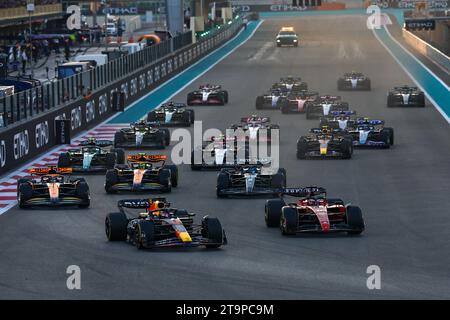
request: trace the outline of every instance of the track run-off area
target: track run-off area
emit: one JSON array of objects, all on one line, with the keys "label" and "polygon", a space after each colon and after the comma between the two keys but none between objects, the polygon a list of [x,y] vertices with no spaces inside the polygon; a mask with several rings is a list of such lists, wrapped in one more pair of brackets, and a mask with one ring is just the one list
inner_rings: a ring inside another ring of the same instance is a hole
[{"label": "track run-off area", "polygon": [[[114,118],[77,138],[93,135],[111,139],[116,129],[138,119],[167,99],[185,103],[188,92],[204,83],[219,84],[231,94],[228,105],[221,107],[195,107],[196,119],[203,121],[203,129],[216,128],[223,130],[243,117],[253,114],[267,116],[281,128],[280,163],[287,171],[287,185],[293,187],[314,185],[326,187],[330,197],[339,197],[362,208],[366,224],[366,231],[357,238],[342,234],[283,237],[277,229],[267,229],[264,222],[264,199],[216,199],[215,187],[217,171],[192,172],[189,165],[180,165],[180,185],[166,196],[174,206],[198,213],[198,219],[207,214],[218,217],[227,233],[229,244],[218,250],[192,249],[176,249],[139,251],[125,243],[109,243],[103,233],[106,213],[116,211],[118,199],[147,197],[139,194],[106,195],[103,175],[90,175],[85,177],[90,186],[92,202],[90,209],[41,209],[21,210],[14,206],[15,180],[27,166],[0,180],[6,199],[0,197],[4,212],[0,217],[0,299],[216,299],[401,298],[450,298],[449,258],[450,244],[449,196],[450,184],[450,140],[448,87],[433,76],[399,45],[387,29],[373,31],[366,28],[366,15],[344,12],[338,14],[286,16],[265,16],[262,23],[253,22],[234,39]],[[279,110],[255,111],[255,98],[266,91],[279,78],[288,75],[301,76],[311,89],[323,94],[339,94],[359,115],[382,119],[395,130],[395,146],[386,150],[356,150],[351,160],[296,160],[296,140],[319,123],[300,114],[283,115]],[[386,97],[389,89],[402,84],[418,85],[427,92],[427,107],[414,109],[386,108]],[[372,79],[372,90],[367,92],[337,92],[335,83],[340,75],[353,70],[360,71]],[[280,28],[287,25],[295,27],[300,37],[299,48],[277,48],[274,39]],[[66,269],[72,264],[81,268],[81,290],[68,290]],[[373,264],[381,269],[381,290],[367,289],[367,268]],[[61,147],[36,160],[34,164],[43,165],[56,160]],[[394,23],[388,29],[400,28]],[[161,152],[171,155],[169,148]]]}]

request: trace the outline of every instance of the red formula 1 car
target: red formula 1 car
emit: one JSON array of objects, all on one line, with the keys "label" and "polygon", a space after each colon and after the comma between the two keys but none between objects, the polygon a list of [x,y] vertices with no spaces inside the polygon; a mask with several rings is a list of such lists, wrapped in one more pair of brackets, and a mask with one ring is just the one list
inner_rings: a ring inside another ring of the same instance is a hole
[{"label": "red formula 1 car", "polygon": [[265,220],[267,227],[280,227],[281,231],[283,235],[294,235],[298,233],[313,233],[346,232],[351,235],[356,235],[360,234],[364,231],[365,226],[361,210],[359,207],[352,205],[345,205],[343,200],[327,198],[325,189],[320,187],[307,187],[305,188],[287,188],[281,191],[279,194],[299,197],[298,201],[293,203],[286,203],[283,198],[267,200],[265,207]]}]

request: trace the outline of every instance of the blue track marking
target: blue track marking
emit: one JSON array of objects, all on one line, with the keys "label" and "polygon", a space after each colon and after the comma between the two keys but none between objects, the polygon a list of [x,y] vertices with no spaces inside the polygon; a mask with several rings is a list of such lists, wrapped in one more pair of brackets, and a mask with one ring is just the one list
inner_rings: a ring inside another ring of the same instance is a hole
[{"label": "blue track marking", "polygon": [[172,95],[191,82],[191,81],[205,72],[213,65],[214,65],[224,57],[236,49],[240,45],[249,39],[254,33],[259,26],[261,22],[250,21],[247,28],[230,41],[215,51],[205,57],[175,77],[162,84],[150,93],[143,99],[135,103],[124,112],[112,118],[108,123],[129,123],[137,120],[145,116],[150,111],[154,109],[169,99]]}]

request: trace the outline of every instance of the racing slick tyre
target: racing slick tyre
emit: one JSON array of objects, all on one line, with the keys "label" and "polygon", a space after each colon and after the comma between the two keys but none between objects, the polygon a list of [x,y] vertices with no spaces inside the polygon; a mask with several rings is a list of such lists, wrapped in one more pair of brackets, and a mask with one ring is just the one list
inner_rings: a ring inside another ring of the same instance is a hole
[{"label": "racing slick tyre", "polygon": [[366,79],[364,83],[364,89],[370,91],[371,89],[371,81],[370,79]]},{"label": "racing slick tyre", "polygon": [[298,214],[297,209],[290,207],[283,207],[281,211],[280,226],[280,230],[281,228],[282,235],[295,235],[298,227]]},{"label": "racing slick tyre", "polygon": [[62,153],[59,155],[58,162],[58,168],[66,168],[71,166],[70,156],[69,153],[65,152],[67,153]]},{"label": "racing slick tyre", "polygon": [[[196,171],[201,170],[202,167],[201,164],[196,164],[195,161],[195,153],[194,149],[191,153],[191,170]],[[198,152],[200,153],[199,157],[200,161],[202,158],[202,152],[200,151]]]},{"label": "racing slick tyre", "polygon": [[178,167],[175,165],[164,165],[163,168],[169,170],[171,174],[171,183],[172,187],[177,187],[178,185],[178,175],[179,177],[178,171]]},{"label": "racing slick tyre", "polygon": [[191,113],[187,111],[186,110],[183,114],[183,125],[189,127],[190,127],[192,122],[191,119]]},{"label": "racing slick tyre", "polygon": [[28,183],[31,179],[27,178],[19,178],[17,181],[17,186],[16,191],[17,189],[17,196],[19,193],[19,189],[20,185],[24,183]]},{"label": "racing slick tyre", "polygon": [[263,107],[264,101],[264,97],[260,96],[259,95],[256,99],[256,109],[262,109]]},{"label": "racing slick tyre", "polygon": [[31,199],[33,195],[33,190],[31,184],[27,183],[22,183],[19,185],[18,192],[18,202],[19,208],[26,208],[30,206],[24,203]]},{"label": "racing slick tyre", "polygon": [[343,79],[339,79],[337,83],[337,90],[342,91],[340,90],[344,90],[345,84],[344,85],[344,81]]},{"label": "racing slick tyre", "polygon": [[105,187],[105,191],[109,194],[117,193],[117,191],[113,189],[113,186],[117,184],[118,182],[118,176],[117,171],[113,169],[114,170],[108,170],[106,173]]},{"label": "racing slick tyre", "polygon": [[223,93],[224,100],[225,104],[227,104],[229,99],[228,91],[224,90]]},{"label": "racing slick tyre", "polygon": [[285,102],[281,105],[281,109],[280,107],[282,113],[285,114],[291,113],[290,112],[290,108],[288,103],[286,102]]},{"label": "racing slick tyre", "polygon": [[108,169],[113,169],[116,163],[117,159],[117,157],[116,153],[109,152],[111,153],[107,153],[105,157],[106,167]]},{"label": "racing slick tyre", "polygon": [[394,144],[394,132],[392,128],[383,128],[380,133],[380,137],[383,142],[385,142],[386,149],[387,148],[388,148]]},{"label": "racing slick tyre", "polygon": [[120,132],[116,132],[114,136],[114,148],[117,148],[122,143],[125,141],[125,136],[123,132],[119,131]]},{"label": "racing slick tyre", "polygon": [[304,159],[306,158],[307,146],[307,141],[304,140],[306,139],[300,138],[297,143],[297,159]]},{"label": "racing slick tyre", "polygon": [[163,135],[163,141],[164,145],[163,146],[165,147],[170,145],[170,139],[171,141],[170,132],[169,130],[164,128],[165,129],[159,129],[162,131]]},{"label": "racing slick tyre", "polygon": [[159,169],[158,176],[159,184],[163,185],[161,191],[165,193],[171,192],[171,186],[172,188],[171,179],[171,171],[167,169],[161,169],[160,171]]},{"label": "racing slick tyre", "polygon": [[279,168],[278,171],[278,173],[283,175],[284,178],[283,183],[284,187],[286,186],[287,178],[287,173],[285,168]]},{"label": "racing slick tyre", "polygon": [[187,98],[187,105],[190,106],[195,105],[191,102],[192,100],[192,93],[188,93]]},{"label": "racing slick tyre", "polygon": [[423,91],[421,94],[420,92],[419,99],[420,103],[420,107],[425,107],[425,97]]},{"label": "racing slick tyre", "polygon": [[225,172],[220,172],[217,177],[217,181],[216,190],[217,197],[222,198],[226,197],[227,196],[222,193],[222,190],[226,189],[230,187],[230,179],[229,175]]},{"label": "racing slick tyre", "polygon": [[125,162],[125,153],[123,149],[120,148],[116,149],[114,148],[109,151],[116,154],[116,163],[119,164],[124,164]]},{"label": "racing slick tyre", "polygon": [[113,212],[115,213],[110,213],[106,216],[105,221],[105,231],[108,241],[125,241],[127,238],[127,230],[128,220],[126,214],[122,212]]},{"label": "racing slick tyre", "polygon": [[352,155],[353,151],[353,146],[352,141],[348,139],[343,139],[341,144],[340,146],[343,160],[344,159],[350,159]]},{"label": "racing slick tyre", "polygon": [[219,248],[223,244],[224,240],[224,232],[220,222],[217,218],[209,217],[204,217],[202,220],[202,230],[201,228],[202,237],[206,238],[210,244],[205,244],[206,248],[210,249]]},{"label": "racing slick tyre", "polygon": [[391,94],[389,94],[387,100],[387,107],[390,108],[394,107],[393,98]]},{"label": "racing slick tyre", "polygon": [[357,235],[361,234],[364,230],[365,228],[365,224],[362,216],[362,212],[360,208],[357,206],[348,205],[346,209],[346,218],[348,226],[354,230],[348,232],[349,235]]},{"label": "racing slick tyre", "polygon": [[195,114],[194,110],[190,109],[189,109],[186,111],[190,113],[190,123],[193,124],[195,120]]},{"label": "racing slick tyre", "polygon": [[79,199],[83,200],[83,204],[78,204],[79,208],[88,208],[90,205],[90,193],[88,184],[84,181],[79,181],[76,186],[76,195]]},{"label": "racing slick tyre", "polygon": [[280,225],[281,212],[283,207],[286,206],[285,201],[282,199],[270,199],[266,201],[265,208],[265,220],[266,226],[270,228],[279,227]]},{"label": "racing slick tyre", "polygon": [[271,177],[270,187],[274,189],[280,189],[285,187],[285,177],[283,173],[279,172],[278,172]]},{"label": "racing slick tyre", "polygon": [[217,96],[219,103],[217,103],[221,106],[224,106],[226,104],[224,95],[219,95]]},{"label": "racing slick tyre", "polygon": [[307,104],[305,108],[306,108],[306,119],[314,119],[313,105]]},{"label": "racing slick tyre", "polygon": [[154,244],[155,236],[155,230],[153,221],[149,220],[140,220],[136,225],[135,229],[134,238],[134,243],[137,249],[139,250],[150,246]]},{"label": "racing slick tyre", "polygon": [[156,112],[154,111],[150,111],[147,116],[147,121],[150,122],[156,122],[157,120]]}]

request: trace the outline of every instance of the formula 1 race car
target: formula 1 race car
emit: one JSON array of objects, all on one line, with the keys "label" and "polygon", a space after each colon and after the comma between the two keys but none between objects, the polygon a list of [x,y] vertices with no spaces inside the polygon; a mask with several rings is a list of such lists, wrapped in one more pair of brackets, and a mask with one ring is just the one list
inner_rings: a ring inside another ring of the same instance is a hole
[{"label": "formula 1 race car", "polygon": [[356,111],[350,110],[346,111],[332,111],[326,116],[320,118],[320,127],[326,126],[332,129],[340,129],[344,130],[348,128],[356,125],[357,118],[356,117]]},{"label": "formula 1 race car", "polygon": [[137,192],[150,191],[171,192],[171,187],[177,187],[178,183],[178,168],[174,165],[166,165],[167,156],[163,155],[147,155],[144,153],[138,153],[140,154],[127,156],[127,165],[116,165],[114,169],[108,170],[106,174],[105,189],[106,193],[115,193],[119,191],[126,191]]},{"label": "formula 1 race car", "polygon": [[270,117],[261,117],[256,115],[252,115],[252,116],[241,118],[241,124],[233,124],[228,128],[232,130],[237,130],[241,129],[245,135],[246,142],[253,140],[257,142],[264,142],[271,143],[272,139],[272,130],[278,130],[278,138],[280,129],[279,125],[270,123]]},{"label": "formula 1 race car", "polygon": [[[182,209],[173,208],[169,202],[164,198],[155,198],[151,199],[140,199],[118,200],[118,212],[110,213],[106,216],[105,223],[106,236],[109,241],[126,241],[134,245],[139,249],[148,248],[171,247],[193,247],[204,246],[207,248],[217,248],[227,244],[227,238],[219,220],[210,216],[204,216],[199,224],[194,224],[194,219],[195,213],[191,213],[186,210]],[[125,209],[140,209],[141,211],[137,217],[132,218],[128,218]]]},{"label": "formula 1 race car", "polygon": [[224,105],[228,103],[229,96],[227,91],[222,89],[221,85],[211,85],[203,85],[198,88],[200,89],[188,93],[187,99],[187,103],[189,106],[196,105]]},{"label": "formula 1 race car", "polygon": [[308,90],[308,86],[307,83],[302,81],[300,77],[287,76],[289,77],[282,78],[277,82],[272,85],[272,90],[277,89],[278,89],[289,92],[296,91]]},{"label": "formula 1 race car", "polygon": [[297,142],[297,159],[316,158],[335,158],[350,159],[353,152],[352,137],[345,132],[339,129],[330,129],[326,126],[321,128],[315,128],[310,130],[310,134],[305,136],[301,136]]},{"label": "formula 1 race car", "polygon": [[161,126],[186,126],[188,127],[195,122],[195,114],[193,109],[187,109],[185,103],[179,103],[169,102],[164,104],[154,110],[149,112],[147,116],[147,121],[150,123],[157,123]]},{"label": "formula 1 race car", "polygon": [[208,141],[204,142],[201,147],[195,148],[192,150],[191,157],[191,170],[211,169],[216,170],[227,167],[232,167],[238,164],[244,164],[249,162],[248,154],[249,152],[244,140],[238,143],[237,139],[233,137],[228,138],[224,136],[217,137],[213,137]]},{"label": "formula 1 race car", "polygon": [[124,164],[125,154],[123,149],[119,149],[109,148],[113,145],[113,141],[107,140],[98,140],[93,137],[91,137],[79,144],[79,148],[72,148],[67,151],[59,155],[58,163],[58,167],[63,168],[71,167],[74,172],[105,172],[106,170],[114,168],[115,164]]},{"label": "formula 1 race car", "polygon": [[[72,172],[72,168],[63,168],[49,167],[47,168],[35,168],[28,170],[32,176],[18,179],[17,184],[17,200],[20,208],[24,208],[36,206],[77,206],[81,208],[87,208],[90,204],[90,193],[88,183],[82,178],[69,178]],[[41,177],[36,180],[36,176]]]},{"label": "formula 1 race car", "polygon": [[356,148],[361,147],[384,148],[390,148],[394,143],[394,132],[393,128],[384,127],[384,120],[378,120],[365,118],[361,118],[356,121],[354,126],[347,129],[347,131],[353,138],[353,146]]},{"label": "formula 1 race car", "polygon": [[143,120],[130,124],[129,128],[121,129],[115,133],[114,142],[115,148],[164,148],[170,144],[170,131],[165,128],[160,128],[156,125],[150,124]]},{"label": "formula 1 race car", "polygon": [[217,182],[216,191],[217,197],[223,198],[229,196],[276,196],[281,187],[283,189],[286,185],[286,170],[283,168],[279,168],[275,173],[271,168],[267,168],[262,165],[241,165],[233,168],[223,168],[217,177]]},{"label": "formula 1 race car", "polygon": [[285,99],[288,93],[279,89],[274,89],[272,90],[271,90],[267,93],[256,98],[256,109],[280,109],[281,106],[285,103]]},{"label": "formula 1 race car", "polygon": [[282,27],[276,37],[276,41],[277,47],[286,46],[291,46],[298,47],[298,40],[299,42],[298,36],[295,31],[293,27]]},{"label": "formula 1 race car", "polygon": [[320,96],[315,102],[307,104],[306,109],[306,119],[318,119],[323,116],[327,116],[330,112],[335,111],[345,111],[349,110],[349,103],[341,101],[341,96],[336,96],[326,95],[324,96]]},{"label": "formula 1 race car", "polygon": [[281,112],[285,114],[290,113],[304,113],[308,104],[315,102],[318,98],[318,92],[303,90],[299,91],[291,92],[283,101],[285,102],[281,106]]},{"label": "formula 1 race car", "polygon": [[388,93],[387,102],[387,107],[425,107],[425,99],[424,92],[419,90],[417,87],[413,87],[405,85],[400,87],[396,87]]},{"label": "formula 1 race car", "polygon": [[286,203],[283,198],[267,200],[265,206],[265,218],[266,226],[270,228],[279,227],[281,231],[282,235],[294,235],[300,233],[317,233],[346,232],[350,235],[360,235],[365,229],[365,225],[361,209],[357,206],[344,204],[343,200],[334,198],[327,198],[326,189],[319,187],[307,187],[305,188],[287,188],[283,191],[282,195],[298,197],[298,201],[293,203]]},{"label": "formula 1 race car", "polygon": [[337,86],[338,90],[371,90],[371,81],[369,78],[358,72],[351,72],[349,73],[344,73],[343,77],[339,78],[337,82]]}]

